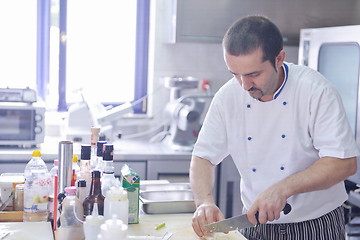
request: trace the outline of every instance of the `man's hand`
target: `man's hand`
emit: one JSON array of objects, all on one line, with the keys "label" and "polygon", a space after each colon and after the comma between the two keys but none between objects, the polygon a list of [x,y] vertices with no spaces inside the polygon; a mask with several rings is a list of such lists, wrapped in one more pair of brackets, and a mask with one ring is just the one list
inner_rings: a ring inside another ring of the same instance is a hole
[{"label": "man's hand", "polygon": [[211,234],[204,226],[211,223],[219,221],[224,219],[224,217],[222,213],[218,207],[214,204],[210,203],[206,203],[199,205],[194,214],[192,220],[192,226],[195,232],[199,237],[203,237]]}]

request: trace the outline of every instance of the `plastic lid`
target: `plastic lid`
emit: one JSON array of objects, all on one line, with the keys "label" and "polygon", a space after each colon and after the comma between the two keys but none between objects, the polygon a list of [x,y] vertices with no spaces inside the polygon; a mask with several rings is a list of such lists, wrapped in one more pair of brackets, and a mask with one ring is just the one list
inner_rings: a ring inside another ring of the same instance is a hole
[{"label": "plastic lid", "polygon": [[98,204],[96,203],[94,203],[92,214],[93,215],[88,215],[85,220],[87,224],[96,225],[100,225],[104,223],[105,222],[104,217],[104,216],[98,214]]},{"label": "plastic lid", "polygon": [[77,163],[78,162],[78,158],[77,155],[73,155],[72,162]]},{"label": "plastic lid", "polygon": [[74,196],[72,195],[76,195],[76,187],[74,186],[70,186],[72,187],[65,187],[65,192],[67,196],[69,195]]},{"label": "plastic lid", "polygon": [[106,161],[112,161],[113,159],[113,151],[114,149],[113,144],[106,144],[104,145],[103,160]]},{"label": "plastic lid", "polygon": [[102,157],[103,155],[103,147],[105,143],[106,145],[107,141],[98,141],[97,144],[97,155],[98,157]]},{"label": "plastic lid", "polygon": [[58,166],[59,162],[59,160],[57,159],[54,160],[54,165],[57,166]]},{"label": "plastic lid", "polygon": [[92,178],[100,178],[101,176],[101,172],[98,170],[93,170],[92,173]]},{"label": "plastic lid", "polygon": [[32,157],[41,157],[42,155],[40,151],[38,150],[34,150],[32,154]]},{"label": "plastic lid", "polygon": [[91,146],[87,144],[83,144],[82,146],[81,144],[81,159],[86,160],[90,160],[91,152]]},{"label": "plastic lid", "polygon": [[86,187],[86,180],[82,179],[78,180],[78,184],[77,182],[78,187]]}]

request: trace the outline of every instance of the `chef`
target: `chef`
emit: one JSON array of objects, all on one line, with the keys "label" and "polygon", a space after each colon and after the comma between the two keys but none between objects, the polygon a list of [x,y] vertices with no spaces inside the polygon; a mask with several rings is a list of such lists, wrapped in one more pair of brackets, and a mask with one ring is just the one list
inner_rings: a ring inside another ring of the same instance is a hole
[{"label": "chef", "polygon": [[[228,29],[223,40],[224,58],[229,71],[234,75],[215,95],[205,119],[197,141],[194,147],[190,170],[190,178],[197,208],[193,216],[193,230],[201,237],[209,234],[204,225],[224,219],[223,215],[215,203],[212,193],[214,177],[214,169],[227,155],[231,156],[241,176],[241,197],[248,220],[257,226],[240,230],[247,239],[263,239],[334,240],[345,239],[344,220],[342,205],[347,198],[343,181],[356,172],[356,156],[360,154],[350,127],[346,117],[340,96],[328,80],[319,73],[309,68],[285,62],[285,53],[281,34],[276,26],[264,16],[248,16],[237,21]],[[286,216],[282,211],[287,202],[293,209]]]}]

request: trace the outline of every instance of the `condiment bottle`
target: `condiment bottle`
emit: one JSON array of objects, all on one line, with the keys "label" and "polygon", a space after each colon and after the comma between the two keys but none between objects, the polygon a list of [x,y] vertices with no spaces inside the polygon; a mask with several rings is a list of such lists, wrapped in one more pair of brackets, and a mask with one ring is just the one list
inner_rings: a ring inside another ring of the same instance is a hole
[{"label": "condiment bottle", "polygon": [[81,144],[81,148],[80,167],[80,172],[78,178],[80,179],[84,179],[86,182],[86,190],[87,196],[89,193],[92,179],[91,178],[91,167],[90,162],[91,150],[91,146],[89,145],[83,144],[82,146]]},{"label": "condiment bottle", "polygon": [[100,170],[102,172],[104,171],[103,164],[103,147],[105,143],[106,145],[107,141],[98,141],[97,144],[97,164],[96,169]]},{"label": "condiment bottle", "polygon": [[120,186],[120,182],[115,178],[113,160],[113,145],[111,144],[104,144],[103,147],[104,148],[103,155],[103,173],[101,178],[101,182],[102,192],[105,196],[107,192],[111,187],[116,186]]},{"label": "condiment bottle", "polygon": [[111,187],[111,188],[107,193],[105,198],[104,209],[104,216],[105,220],[111,219],[115,214],[119,220],[120,219],[126,226],[128,224],[128,220],[129,202],[127,195],[127,191],[126,191],[121,187]]},{"label": "condiment bottle", "polygon": [[83,179],[79,179],[77,182],[77,194],[76,194],[81,203],[83,203],[84,199],[87,197],[88,193],[87,191],[86,193],[86,181]]},{"label": "condiment bottle", "polygon": [[100,227],[105,221],[104,216],[98,215],[98,206],[96,202],[94,205],[94,209],[91,215],[86,216],[86,221],[85,219],[84,226],[85,240],[95,240],[97,239],[97,235],[100,233]]},{"label": "condiment bottle", "polygon": [[84,215],[86,216],[91,215],[95,201],[97,203],[99,211],[99,215],[103,215],[104,213],[104,201],[105,197],[102,195],[100,177],[101,174],[99,170],[93,170],[92,173],[92,180],[89,194],[85,199],[83,203],[84,211]]},{"label": "condiment bottle", "polygon": [[83,217],[84,213],[82,204],[78,198],[76,196],[76,187],[72,186],[73,187],[66,187],[65,190],[66,197],[65,198],[62,202],[60,221],[61,227],[66,227],[82,225]]},{"label": "condiment bottle", "polygon": [[79,173],[80,175],[80,168],[78,164],[78,159],[77,155],[73,155],[72,162],[72,173],[71,186],[76,186],[76,182],[78,179]]},{"label": "condiment bottle", "polygon": [[96,127],[91,127],[91,169],[95,169],[95,168],[97,165],[97,143],[99,140],[100,128]]},{"label": "condiment bottle", "polygon": [[28,163],[25,168],[24,175],[25,179],[24,194],[24,207],[23,222],[29,222],[48,221],[48,198],[51,191],[52,183],[51,177],[47,167],[41,157],[41,153],[39,150],[35,150],[32,155],[32,159]]}]

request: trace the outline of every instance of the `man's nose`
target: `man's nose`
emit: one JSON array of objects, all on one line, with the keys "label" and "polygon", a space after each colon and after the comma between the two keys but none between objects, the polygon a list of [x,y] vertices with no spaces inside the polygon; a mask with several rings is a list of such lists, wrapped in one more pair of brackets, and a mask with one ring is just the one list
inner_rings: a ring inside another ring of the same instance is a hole
[{"label": "man's nose", "polygon": [[242,85],[243,89],[247,91],[252,87],[253,87],[253,84],[251,80],[245,76],[241,76],[240,78]]}]

